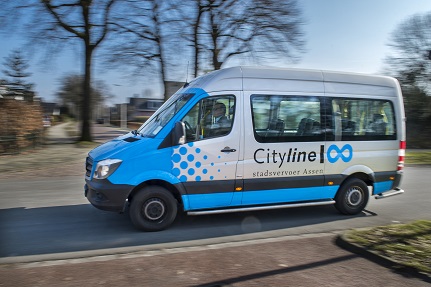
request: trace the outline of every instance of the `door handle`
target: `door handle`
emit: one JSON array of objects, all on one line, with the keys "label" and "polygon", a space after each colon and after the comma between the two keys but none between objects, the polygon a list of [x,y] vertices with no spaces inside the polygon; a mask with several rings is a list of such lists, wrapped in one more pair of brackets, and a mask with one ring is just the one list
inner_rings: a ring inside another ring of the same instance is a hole
[{"label": "door handle", "polygon": [[220,151],[223,152],[236,152],[236,149],[232,149],[229,147],[225,147],[225,148]]}]

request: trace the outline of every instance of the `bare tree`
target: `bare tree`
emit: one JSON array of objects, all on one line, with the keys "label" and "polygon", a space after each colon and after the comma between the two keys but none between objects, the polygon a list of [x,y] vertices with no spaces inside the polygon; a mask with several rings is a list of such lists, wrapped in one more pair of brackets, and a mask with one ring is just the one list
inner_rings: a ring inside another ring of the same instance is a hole
[{"label": "bare tree", "polygon": [[[230,59],[239,55],[249,56],[255,59],[271,58],[275,59],[279,58],[295,60],[303,50],[304,42],[302,28],[303,23],[301,11],[298,6],[296,0],[279,1],[272,0],[195,0],[194,13],[187,12],[184,16],[192,28],[191,36],[186,36],[193,46],[194,70],[195,77],[201,70],[214,69],[219,69]],[[211,67],[205,67],[204,62],[209,62]]]},{"label": "bare tree", "polygon": [[180,4],[179,1],[137,0],[128,0],[128,5],[123,7],[120,18],[114,20],[111,25],[115,26],[112,38],[115,38],[115,43],[110,46],[106,54],[108,65],[119,65],[131,69],[134,75],[140,75],[144,72],[159,75],[159,79],[163,86],[165,100],[169,98],[167,82],[169,66],[178,61],[182,48],[178,45],[180,25],[181,20],[176,13]]},{"label": "bare tree", "polygon": [[402,83],[406,107],[406,112],[411,121],[428,122],[431,118],[431,92],[430,88],[431,80],[431,12],[414,15],[404,21],[395,29],[391,35],[389,46],[393,48],[393,54],[388,57],[387,61],[389,69]]},{"label": "bare tree", "polygon": [[[68,74],[60,79],[60,86],[58,91],[56,95],[59,100],[63,106],[67,106],[72,111],[76,112],[81,110],[81,106],[82,102],[80,97],[83,93],[82,89],[85,76],[77,74]],[[107,99],[111,97],[111,95],[107,87],[106,83],[100,80],[96,81],[93,81],[91,87],[91,97],[92,103],[90,104],[94,107],[102,104]]]},{"label": "bare tree", "polygon": [[304,44],[302,30],[301,12],[297,5],[296,0],[279,1],[273,0],[194,0],[185,5],[183,1],[177,0],[158,1],[154,0],[128,0],[129,5],[125,6],[121,14],[121,19],[114,20],[115,32],[112,36],[117,44],[112,45],[108,53],[110,63],[116,63],[122,66],[132,67],[135,75],[153,71],[160,74],[160,80],[164,88],[164,98],[168,99],[167,78],[175,72],[172,66],[180,63],[184,66],[189,58],[194,62],[193,75],[197,76],[199,72],[221,68],[229,59],[239,55],[245,55],[259,59],[267,58],[294,59],[301,53]]},{"label": "bare tree", "polygon": [[3,7],[1,24],[6,23],[2,28],[7,30],[11,23],[16,23],[20,20],[25,23],[25,30],[31,38],[28,45],[44,45],[48,54],[53,54],[68,46],[69,43],[75,44],[80,42],[83,51],[84,75],[81,110],[82,118],[81,141],[92,141],[90,125],[91,113],[91,85],[92,73],[91,69],[94,52],[104,41],[110,29],[110,24],[111,10],[115,3],[121,0],[101,0],[97,1],[89,0],[70,0],[60,1],[42,0],[38,1],[26,0],[18,1],[7,1]]},{"label": "bare tree", "polygon": [[387,62],[391,71],[396,71],[398,77],[404,84],[416,84],[424,88],[430,85],[431,77],[431,12],[415,15],[407,19],[398,25],[391,35],[389,46],[393,49],[393,54],[388,57]]},{"label": "bare tree", "polygon": [[194,2],[195,6],[191,8],[194,13],[192,12],[190,17],[183,17],[188,20],[188,25],[192,28],[192,32],[190,36],[186,36],[188,35],[184,33],[183,37],[188,38],[191,43],[192,48],[193,52],[192,51],[193,57],[193,76],[196,77],[199,71],[199,60],[200,52],[203,47],[200,46],[200,24],[205,14],[208,10],[207,0],[195,0]]},{"label": "bare tree", "polygon": [[414,147],[425,148],[431,135],[431,129],[429,125],[431,121],[431,61],[431,12],[427,13],[414,15],[399,24],[394,30],[391,35],[389,45],[392,49],[392,53],[387,59],[386,66],[386,70],[400,81],[403,92],[407,122],[407,141],[410,147]]}]

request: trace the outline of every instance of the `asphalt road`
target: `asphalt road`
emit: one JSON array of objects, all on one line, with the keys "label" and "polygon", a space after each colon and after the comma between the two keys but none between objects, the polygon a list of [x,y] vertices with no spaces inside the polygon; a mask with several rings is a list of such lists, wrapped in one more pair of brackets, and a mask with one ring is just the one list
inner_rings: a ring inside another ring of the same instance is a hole
[{"label": "asphalt road", "polygon": [[418,219],[431,219],[431,197],[429,185],[429,178],[431,174],[431,167],[406,167],[402,186],[405,190],[405,194],[381,200],[371,199],[364,213],[356,216],[345,216],[340,214],[331,206],[327,206],[217,215],[199,216],[179,216],[171,228],[161,232],[152,233],[135,231],[127,215],[101,211],[91,206],[83,195],[84,178],[80,176],[20,180],[12,178],[0,181],[0,257],[6,258],[14,256],[37,255],[82,251],[97,252],[107,248],[127,248],[129,252],[136,248],[161,248],[190,246],[294,235],[322,233],[332,233],[348,229],[390,224],[396,222],[407,222]]}]

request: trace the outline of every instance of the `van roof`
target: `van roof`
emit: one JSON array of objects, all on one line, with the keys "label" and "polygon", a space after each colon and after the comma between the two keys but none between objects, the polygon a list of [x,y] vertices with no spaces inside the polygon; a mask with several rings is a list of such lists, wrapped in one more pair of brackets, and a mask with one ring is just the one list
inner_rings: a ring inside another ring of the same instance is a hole
[{"label": "van roof", "polygon": [[288,90],[292,92],[299,91],[303,92],[326,93],[350,93],[359,94],[364,93],[368,95],[376,94],[381,95],[390,95],[394,96],[394,89],[398,89],[399,85],[397,81],[393,78],[389,77],[356,73],[288,68],[258,67],[252,67],[238,66],[214,71],[199,77],[192,81],[188,87],[198,87],[202,88],[208,92],[225,91],[249,90],[258,91],[284,91]]}]

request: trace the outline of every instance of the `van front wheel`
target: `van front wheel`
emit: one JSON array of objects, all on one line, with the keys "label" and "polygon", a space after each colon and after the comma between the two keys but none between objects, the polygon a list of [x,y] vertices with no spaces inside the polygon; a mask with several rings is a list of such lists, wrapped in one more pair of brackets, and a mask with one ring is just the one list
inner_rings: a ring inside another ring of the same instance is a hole
[{"label": "van front wheel", "polygon": [[152,186],[140,190],[133,198],[130,207],[129,213],[131,221],[136,228],[147,231],[159,231],[168,227],[174,221],[177,214],[177,202],[173,195],[170,192],[163,188],[158,186]]},{"label": "van front wheel", "polygon": [[344,214],[348,215],[352,215],[360,213],[364,209],[367,204],[369,198],[369,194],[368,187],[365,182],[359,179],[355,178],[351,178],[342,184],[336,195],[335,200],[336,201],[335,206],[338,211]]}]

